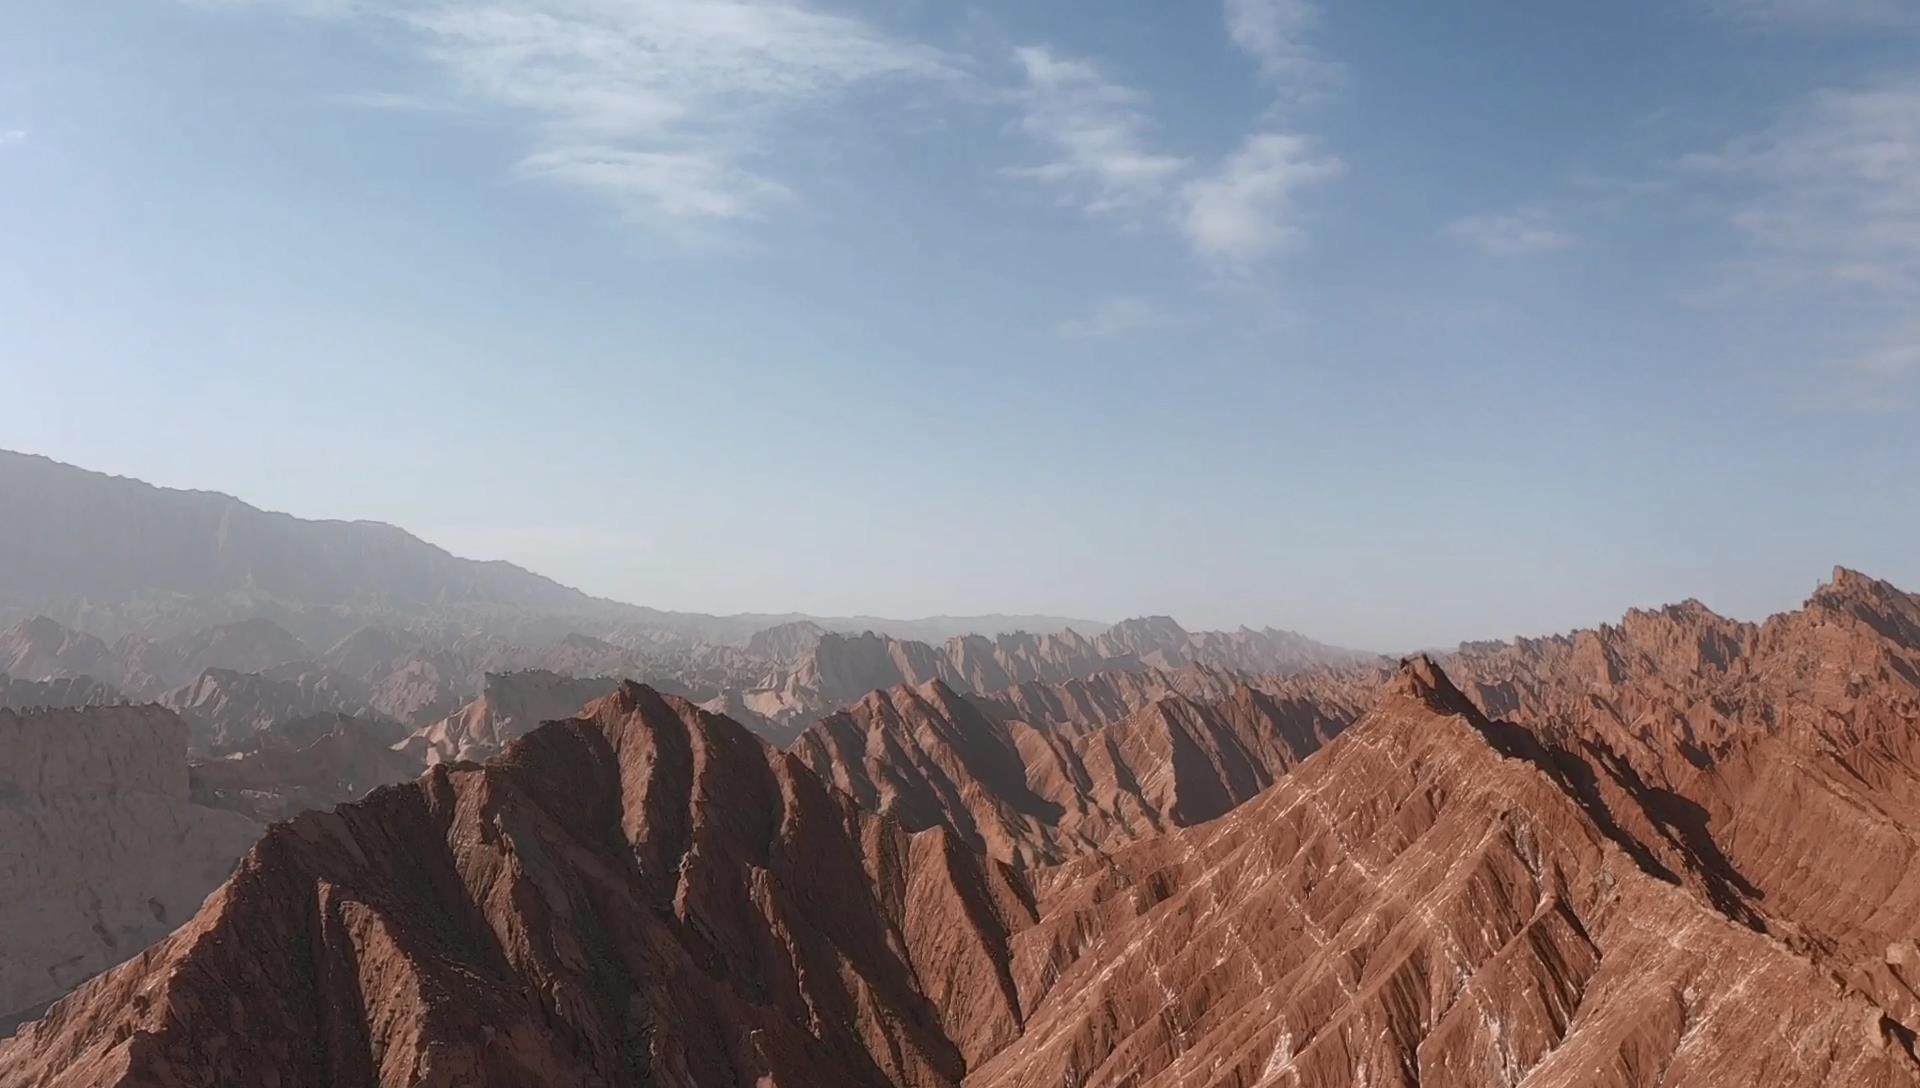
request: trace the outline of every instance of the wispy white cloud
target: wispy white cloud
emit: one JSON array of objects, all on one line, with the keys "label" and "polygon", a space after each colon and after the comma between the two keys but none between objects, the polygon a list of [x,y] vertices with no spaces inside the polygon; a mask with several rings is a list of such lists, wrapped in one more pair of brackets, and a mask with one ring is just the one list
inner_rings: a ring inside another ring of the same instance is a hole
[{"label": "wispy white cloud", "polygon": [[1317,5],[1306,0],[1224,0],[1225,21],[1229,37],[1236,46],[1256,59],[1267,76],[1284,84],[1291,94],[1307,95],[1343,76],[1343,66],[1322,58],[1307,40],[1320,24],[1321,13]]},{"label": "wispy white cloud", "polygon": [[1568,248],[1576,243],[1574,236],[1556,224],[1552,215],[1543,207],[1528,205],[1507,211],[1478,213],[1453,220],[1442,228],[1444,234],[1489,254],[1499,256],[1530,255]]},{"label": "wispy white cloud", "polygon": [[1172,316],[1153,304],[1137,298],[1123,296],[1106,299],[1094,305],[1088,313],[1061,322],[1057,327],[1058,335],[1068,339],[1092,339],[1116,337],[1170,326],[1175,323]]},{"label": "wispy white cloud", "polygon": [[1341,160],[1320,150],[1310,136],[1282,133],[1258,133],[1251,136],[1217,168],[1188,182],[1182,192],[1181,228],[1193,249],[1204,256],[1242,265],[1263,259],[1292,245],[1299,236],[1295,204],[1301,190],[1333,180],[1345,172]]},{"label": "wispy white cloud", "polygon": [[337,92],[323,97],[326,102],[335,105],[389,113],[405,113],[435,115],[461,112],[457,105],[404,93],[380,91]]},{"label": "wispy white cloud", "polygon": [[1147,145],[1152,123],[1144,109],[1146,96],[1110,79],[1092,62],[1060,55],[1045,46],[1016,49],[1014,54],[1024,79],[1018,96],[1021,112],[1017,128],[1053,153],[1047,162],[1010,168],[1006,173],[1046,185],[1056,191],[1063,202],[1095,214],[1139,210],[1154,203],[1189,165],[1187,159],[1154,151]]},{"label": "wispy white cloud", "polygon": [[[787,182],[764,173],[769,147],[810,111],[820,111],[863,89],[885,84],[954,82],[962,78],[952,59],[932,47],[896,38],[860,18],[820,10],[798,0],[486,0],[456,4],[427,0],[393,0],[379,5],[348,0],[197,0],[204,6],[275,8],[300,15],[361,20],[392,34],[442,71],[452,84],[454,103],[503,113],[525,124],[532,146],[516,168],[517,175],[571,186],[612,201],[633,219],[668,227],[756,218],[794,195]],[[372,96],[359,104],[406,109],[409,99]]]},{"label": "wispy white cloud", "polygon": [[1874,384],[1886,384],[1920,376],[1920,321],[1912,321],[1895,329],[1861,352],[1833,360],[1830,365],[1835,369]]},{"label": "wispy white cloud", "polygon": [[701,149],[649,151],[571,143],[531,154],[516,168],[521,176],[562,183],[603,198],[629,214],[644,218],[659,216],[675,221],[724,221],[762,218],[773,206],[794,200],[794,193],[782,183],[732,166],[725,155]]},{"label": "wispy white cloud", "polygon": [[1726,266],[1721,281],[1701,297],[1725,299],[1759,294],[1786,299],[1827,314],[1822,333],[1841,346],[1819,367],[1814,387],[1804,400],[1826,406],[1878,411],[1904,402],[1898,393],[1920,382],[1920,327],[1911,316],[1920,310],[1920,80],[1909,77],[1860,87],[1820,90],[1797,101],[1764,128],[1681,160],[1679,176],[1706,189],[1746,245]]},{"label": "wispy white cloud", "polygon": [[19,144],[27,140],[29,133],[26,129],[15,128],[0,130],[0,149]]},{"label": "wispy white cloud", "polygon": [[1683,159],[1682,169],[1697,178],[1724,185],[1733,225],[1750,241],[1754,255],[1745,265],[1748,275],[1765,282],[1820,281],[1833,285],[1891,293],[1910,299],[1920,295],[1920,81],[1908,80],[1858,89],[1820,91],[1804,99],[1766,129]]}]

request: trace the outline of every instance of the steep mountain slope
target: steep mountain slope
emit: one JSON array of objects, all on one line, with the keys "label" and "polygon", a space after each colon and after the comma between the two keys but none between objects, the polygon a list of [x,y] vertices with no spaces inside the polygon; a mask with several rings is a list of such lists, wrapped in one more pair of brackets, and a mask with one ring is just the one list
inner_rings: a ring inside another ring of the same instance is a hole
[{"label": "steep mountain slope", "polygon": [[1208,1088],[1365,1084],[1379,1086],[1912,1085],[1920,1082],[1920,1066],[1886,1010],[1834,979],[1826,966],[1716,911],[1698,881],[1662,870],[1590,785],[1603,771],[1543,744],[1525,728],[1488,722],[1429,661],[1415,660],[1368,715],[1267,793],[1223,819],[1073,865],[1054,878],[1039,923],[1014,936],[1014,971],[1027,1031],[968,1077],[969,1088],[1049,1085]]},{"label": "steep mountain slope", "polygon": [[1047,865],[1216,817],[1260,792],[1357,717],[1376,678],[1369,675],[1349,681],[1317,681],[1310,688],[1287,681],[1236,682],[1218,700],[1198,701],[1170,691],[1149,700],[1104,728],[1083,732],[1036,725],[1004,713],[1004,705],[965,698],[940,681],[875,693],[808,729],[789,749],[824,779],[912,829],[946,827],[974,848],[1023,866]]},{"label": "steep mountain slope", "polygon": [[190,916],[258,834],[258,826],[236,815],[191,804],[189,798],[187,758],[188,728],[178,717],[156,707],[110,706],[28,712],[0,711],[0,1024],[54,999],[85,978],[138,952]]},{"label": "steep mountain slope", "polygon": [[933,832],[913,837],[825,789],[809,772],[730,722],[629,684],[576,721],[545,726],[484,767],[437,768],[424,779],[273,828],[191,923],[166,941],[58,1003],[46,1018],[0,1046],[0,1086],[129,1083],[258,1086],[266,1075],[283,1084],[474,1085],[807,1084],[955,1086],[968,1065],[1016,1035],[1020,1021],[1007,973],[1006,933],[1032,918],[1020,879]]}]

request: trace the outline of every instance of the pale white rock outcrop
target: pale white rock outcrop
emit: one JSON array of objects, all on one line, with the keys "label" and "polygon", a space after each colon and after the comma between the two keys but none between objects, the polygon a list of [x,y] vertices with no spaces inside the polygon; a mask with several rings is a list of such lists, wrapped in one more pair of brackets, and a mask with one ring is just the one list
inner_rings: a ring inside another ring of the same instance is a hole
[{"label": "pale white rock outcrop", "polygon": [[207,894],[222,882],[262,829],[243,816],[190,803],[188,779],[188,726],[177,715],[153,705],[22,711],[0,709],[0,1026],[64,994],[83,980],[136,954],[193,915]]}]

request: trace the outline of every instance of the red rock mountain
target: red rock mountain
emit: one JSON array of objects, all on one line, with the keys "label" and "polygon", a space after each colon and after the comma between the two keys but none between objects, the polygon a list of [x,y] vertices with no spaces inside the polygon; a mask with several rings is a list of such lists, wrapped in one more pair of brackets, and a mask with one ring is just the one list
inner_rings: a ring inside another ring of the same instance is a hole
[{"label": "red rock mountain", "polygon": [[1209,669],[1145,670],[969,697],[939,675],[869,696],[779,753],[729,721],[635,684],[514,742],[486,765],[451,764],[352,804],[275,827],[181,931],[70,995],[0,1048],[0,1088],[96,1085],[831,1084],[1009,1088],[1255,1088],[1363,1085],[1403,1088],[1780,1088],[1920,1086],[1920,876],[1920,598],[1843,569],[1799,610],[1748,625],[1688,602],[1564,637],[1470,646],[1438,663],[1252,681]]},{"label": "red rock mountain", "polygon": [[1029,896],[1018,877],[935,832],[913,837],[826,788],[798,762],[693,705],[629,684],[578,720],[544,727],[486,766],[440,767],[418,782],[379,791],[365,801],[275,826],[189,925],[138,958],[85,986],[0,1049],[0,1085],[163,1084],[238,1085],[810,1084],[948,1086],[1019,1031],[1005,939],[1031,920]]},{"label": "red rock mountain", "polygon": [[1696,602],[1626,616],[1618,626],[1460,654],[1452,666],[1474,698],[1497,713],[1523,720],[1608,773],[1610,806],[1647,814],[1638,834],[1660,865],[1700,882],[1728,913],[1822,963],[1887,1008],[1907,1030],[1920,1026],[1920,924],[1920,704],[1920,598],[1841,568],[1801,609],[1752,625],[1723,619]]},{"label": "red rock mountain", "polygon": [[1701,880],[1678,877],[1649,858],[1649,845],[1594,783],[1607,772],[1515,725],[1490,723],[1428,661],[1413,661],[1368,715],[1267,793],[1223,819],[1077,864],[1054,877],[1038,923],[1013,937],[1014,975],[1027,1029],[968,1078],[978,1088],[1042,1085],[1233,1088],[1263,1085],[1487,1086],[1708,1085],[1916,1085],[1920,1075],[1902,1028],[1865,994],[1842,983],[1819,957],[1795,950],[1717,909]]},{"label": "red rock mountain", "polygon": [[283,1084],[866,1084],[1002,1086],[1508,1085],[1907,1086],[1920,1080],[1903,1022],[1835,972],[1827,950],[1775,938],[1717,902],[1705,843],[1659,839],[1658,800],[1625,793],[1616,771],[1519,724],[1489,722],[1429,660],[1411,661],[1363,718],[1259,796],[1224,816],[1050,871],[1043,894],[940,827],[912,836],[728,722],[636,685],[520,741],[487,766],[441,767],[423,780],[275,828],[191,923],[153,950],[82,988],[0,1049],[0,1085],[256,1084],[266,1068]]}]

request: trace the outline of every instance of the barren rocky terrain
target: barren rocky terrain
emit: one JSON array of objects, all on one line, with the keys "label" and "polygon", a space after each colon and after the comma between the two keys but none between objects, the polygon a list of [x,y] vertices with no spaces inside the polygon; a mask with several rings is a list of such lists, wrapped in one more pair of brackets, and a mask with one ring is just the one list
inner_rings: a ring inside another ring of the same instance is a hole
[{"label": "barren rocky terrain", "polygon": [[272,828],[185,928],[78,990],[0,1048],[0,1085],[251,1084],[268,1056],[281,1084],[818,1084],[1251,1088],[1276,1085],[1781,1086],[1920,1084],[1915,806],[1920,786],[1920,598],[1842,569],[1800,609],[1756,624],[1723,619],[1693,601],[1563,637],[1466,646],[1447,656],[1262,677],[1183,663],[965,694],[938,676],[866,695],[779,750],[729,719],[629,680],[573,717],[513,737],[476,708],[468,735],[504,750]]}]

